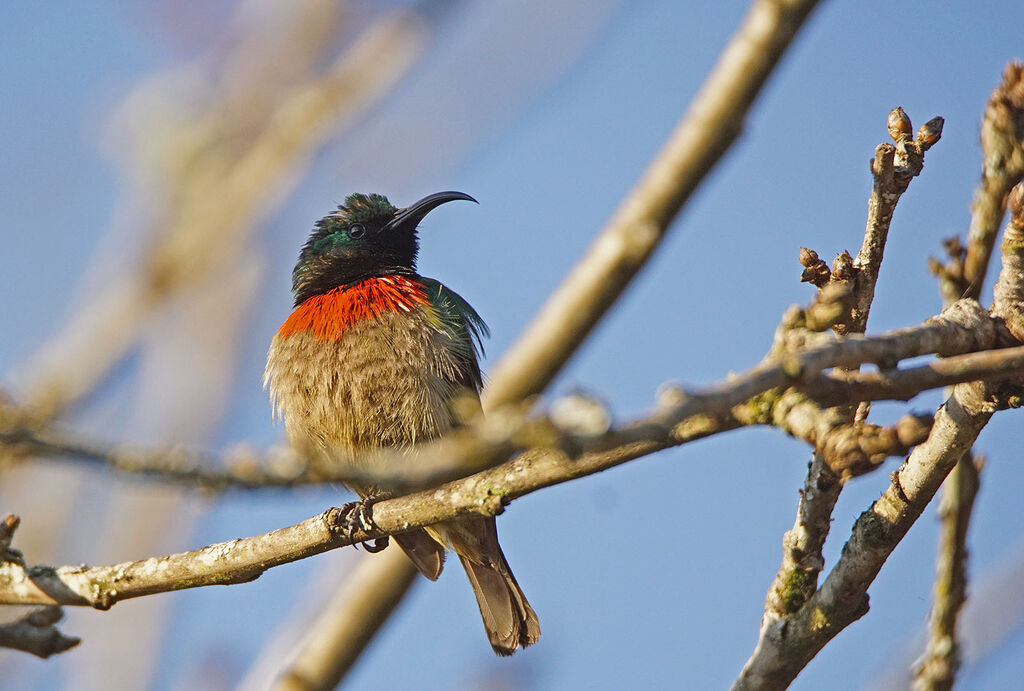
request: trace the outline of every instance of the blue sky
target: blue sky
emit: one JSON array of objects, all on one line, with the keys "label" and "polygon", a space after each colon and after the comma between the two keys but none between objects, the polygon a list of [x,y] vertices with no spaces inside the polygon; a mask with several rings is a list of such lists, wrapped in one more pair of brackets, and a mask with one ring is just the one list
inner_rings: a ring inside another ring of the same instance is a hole
[{"label": "blue sky", "polygon": [[[444,16],[422,62],[391,97],[324,149],[253,242],[264,264],[256,303],[240,340],[225,413],[203,445],[218,449],[244,440],[261,446],[279,440],[260,382],[267,343],[290,308],[289,271],[312,223],[351,191],[381,191],[399,205],[441,189],[464,189],[482,204],[439,208],[424,225],[420,272],[443,280],[471,301],[491,326],[490,363],[500,355],[589,242],[674,125],[741,16],[745,3],[577,2],[465,4]],[[582,387],[606,397],[622,420],[652,404],[657,386],[668,380],[705,384],[758,362],[784,309],[812,295],[798,280],[797,248],[808,245],[826,257],[859,247],[870,184],[868,164],[890,108],[901,104],[917,126],[936,114],[947,118],[943,137],[897,210],[868,331],[876,332],[919,322],[939,309],[939,294],[925,264],[946,236],[964,232],[980,167],[977,127],[985,101],[1007,61],[1024,53],[1019,2],[959,3],[826,3],[820,7],[758,101],[741,139],[693,198],[651,264],[559,377],[554,392]],[[509,660],[495,660],[485,642],[469,588],[455,568],[435,584],[420,583],[350,677],[351,688],[402,687],[426,678],[425,688],[482,688],[494,680],[537,689],[669,687],[712,688],[729,685],[754,645],[765,592],[779,563],[782,533],[791,526],[809,449],[773,430],[754,428],[699,442],[520,499],[498,521],[505,551],[545,631],[539,645]],[[125,2],[92,8],[28,5],[5,9],[0,50],[0,193],[5,251],[0,254],[0,376],[7,380],[82,297],[79,281],[116,213],[119,178],[101,142],[114,106],[140,78],[199,53],[209,35],[161,37],[158,12]],[[276,569],[251,585],[170,594],[168,625],[152,685],[175,689],[213,665],[233,685],[256,659],[269,633],[288,617],[291,606],[351,566],[348,552]],[[916,653],[912,646],[929,608],[937,525],[930,510],[911,531],[871,589],[872,611],[828,646],[798,679],[793,688],[864,688]],[[972,572],[985,576],[1022,549],[1020,414],[997,414],[977,445],[989,458],[972,528]],[[171,548],[182,549],[293,523],[348,498],[331,488],[297,493],[234,494],[187,503],[191,527]],[[885,488],[894,463],[847,486],[836,511],[826,558],[831,567],[855,517]],[[1007,688],[1024,662],[1024,636],[1018,628],[979,668],[966,670],[964,688]],[[76,661],[18,661],[15,670],[37,688],[89,688],[71,672]],[[99,436],[117,439],[121,428],[112,414],[134,404],[130,386],[113,383],[89,403],[105,410]],[[26,495],[14,502],[26,524],[46,508]],[[97,560],[70,544],[54,561]],[[74,611],[64,628],[73,634],[83,618],[108,615]],[[932,410],[939,397],[915,398],[912,410]],[[104,647],[104,640],[88,640],[68,658]],[[886,404],[875,415],[890,420],[906,407]],[[409,155],[380,157],[381,143]],[[123,483],[119,492],[142,492],[138,483]]]}]

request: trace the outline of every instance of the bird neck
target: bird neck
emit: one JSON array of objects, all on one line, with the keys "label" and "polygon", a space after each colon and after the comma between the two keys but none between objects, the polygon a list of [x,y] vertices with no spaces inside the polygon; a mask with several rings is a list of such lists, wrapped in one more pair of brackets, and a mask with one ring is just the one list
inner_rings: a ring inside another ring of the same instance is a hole
[{"label": "bird neck", "polygon": [[396,274],[368,278],[348,285],[335,288],[322,294],[311,296],[298,305],[278,331],[278,336],[283,338],[302,333],[310,333],[319,341],[335,341],[341,338],[345,331],[360,321],[377,318],[388,312],[409,312],[418,307],[429,305],[429,299],[424,285],[413,277]]}]

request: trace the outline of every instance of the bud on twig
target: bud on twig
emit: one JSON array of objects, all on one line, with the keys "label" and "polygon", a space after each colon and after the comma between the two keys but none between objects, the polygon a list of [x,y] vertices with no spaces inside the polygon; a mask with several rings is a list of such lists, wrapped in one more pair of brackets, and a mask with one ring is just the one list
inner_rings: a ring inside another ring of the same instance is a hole
[{"label": "bud on twig", "polygon": [[7,514],[0,523],[0,561],[6,561],[10,562],[21,563],[21,553],[10,548],[14,533],[20,524],[20,518],[13,514]]},{"label": "bud on twig", "polygon": [[828,283],[831,273],[827,265],[819,256],[815,251],[803,247],[800,249],[799,260],[801,265],[805,268],[801,275],[801,282],[809,282],[821,288]]},{"label": "bud on twig", "polygon": [[944,124],[944,118],[938,116],[933,118],[920,127],[917,134],[916,140],[922,151],[925,151],[938,142],[941,137]]},{"label": "bud on twig", "polygon": [[801,265],[808,268],[816,264],[820,260],[818,255],[815,251],[805,247],[800,247],[799,260]]},{"label": "bud on twig", "polygon": [[14,532],[20,524],[20,518],[13,514],[8,514],[0,523],[0,548],[5,548],[9,546]]},{"label": "bud on twig", "polygon": [[889,113],[887,122],[888,132],[893,140],[898,143],[910,138],[912,130],[912,124],[909,117],[901,107],[896,107]]},{"label": "bud on twig", "polygon": [[853,259],[848,251],[844,251],[843,253],[837,256],[832,265],[832,272],[834,280],[841,281],[846,281],[853,280],[855,276],[855,270],[853,264]]}]

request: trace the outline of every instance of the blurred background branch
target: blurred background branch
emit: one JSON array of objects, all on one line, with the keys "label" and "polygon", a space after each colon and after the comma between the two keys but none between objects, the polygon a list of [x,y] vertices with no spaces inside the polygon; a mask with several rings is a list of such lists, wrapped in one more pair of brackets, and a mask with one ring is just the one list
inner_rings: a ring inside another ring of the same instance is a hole
[{"label": "blurred background branch", "polygon": [[329,50],[343,17],[336,2],[307,2],[300,6],[272,8],[264,24],[247,24],[250,33],[240,33],[232,51],[203,82],[184,85],[185,90],[202,89],[202,95],[192,93],[190,102],[205,101],[203,109],[193,112],[168,112],[168,102],[183,85],[157,83],[136,93],[122,114],[123,123],[134,138],[134,163],[156,186],[160,201],[136,270],[124,272],[76,311],[72,320],[25,365],[25,404],[46,414],[57,414],[93,390],[138,340],[150,314],[176,297],[225,272],[263,219],[279,205],[315,152],[332,136],[385,96],[414,62],[422,47],[425,29],[414,12],[389,13],[365,29],[324,71],[316,68]]},{"label": "blurred background branch", "polygon": [[80,639],[64,635],[55,626],[63,616],[61,607],[47,606],[37,608],[16,621],[0,625],[0,648],[7,648],[29,653],[44,659],[71,649],[80,643]]}]

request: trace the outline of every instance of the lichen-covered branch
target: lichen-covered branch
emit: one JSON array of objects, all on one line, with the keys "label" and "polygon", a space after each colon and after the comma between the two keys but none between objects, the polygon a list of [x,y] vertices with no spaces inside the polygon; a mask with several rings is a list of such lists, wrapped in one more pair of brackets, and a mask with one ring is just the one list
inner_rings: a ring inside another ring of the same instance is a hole
[{"label": "lichen-covered branch", "polygon": [[[588,475],[703,434],[700,424],[729,413],[732,407],[761,391],[799,380],[800,375],[857,360],[880,361],[913,356],[936,349],[952,353],[957,347],[969,350],[992,345],[998,332],[994,324],[984,321],[975,302],[954,305],[942,315],[921,325],[878,337],[859,337],[812,347],[804,353],[789,353],[783,364],[764,364],[744,377],[689,395],[677,391],[662,408],[641,421],[610,432],[614,437],[599,436],[589,443],[577,436],[583,452],[571,455],[564,449],[549,447],[528,451],[505,463],[436,488],[380,502],[373,506],[373,520],[378,530],[343,532],[348,512],[335,508],[300,524],[259,536],[222,543],[191,552],[104,567],[27,568],[14,562],[0,566],[0,604],[45,604],[86,605],[105,609],[119,600],[203,585],[241,583],[256,578],[268,568],[343,546],[438,522],[469,512],[499,513],[511,500],[541,488]],[[458,448],[441,446],[442,453]]]},{"label": "lichen-covered branch", "polygon": [[885,561],[930,501],[946,476],[963,454],[968,452],[992,413],[983,384],[961,384],[937,413],[931,435],[924,443],[916,447],[902,467],[893,474],[893,482],[882,497],[859,518],[838,562],[819,589],[789,616],[765,620],[757,646],[745,665],[733,689],[785,688],[829,640],[868,611],[867,590]]},{"label": "lichen-covered branch", "polygon": [[0,604],[56,604],[107,609],[122,600],[195,587],[243,583],[253,580],[270,568],[335,549],[446,520],[465,513],[499,514],[510,501],[538,489],[593,473],[657,450],[649,441],[572,459],[561,453],[526,453],[500,466],[430,490],[378,502],[372,508],[373,531],[347,527],[360,524],[351,517],[356,507],[332,508],[301,523],[261,535],[214,544],[197,550],[106,566],[29,567],[15,562],[0,563]]},{"label": "lichen-covered branch", "polygon": [[[892,483],[880,499],[858,519],[839,560],[821,586],[803,604],[785,616],[765,617],[758,644],[735,683],[735,689],[785,688],[824,645],[840,631],[868,611],[867,590],[885,562],[930,501],[952,469],[970,450],[982,428],[996,411],[1024,400],[1024,387],[1019,377],[1010,375],[993,383],[976,382],[959,384],[936,414],[929,439],[914,448],[907,460],[892,476]],[[993,312],[1006,325],[990,334],[997,345],[1021,344],[1024,308],[1024,225],[1020,217],[1024,199],[1015,198],[1013,215],[1005,236],[1002,270],[996,286]],[[797,599],[810,589],[796,579],[793,584],[804,588],[794,594]],[[786,591],[775,596],[786,603]]]},{"label": "lichen-covered branch", "polygon": [[798,611],[817,588],[818,578],[825,565],[822,553],[831,525],[831,517],[842,486],[840,479],[831,470],[820,452],[815,451],[810,462],[793,527],[784,534],[782,563],[768,591],[762,623],[762,631],[767,621],[775,622]]},{"label": "lichen-covered branch", "polygon": [[44,566],[28,566],[11,562],[0,564],[0,604],[38,604],[84,606],[107,609],[122,600],[206,585],[222,585],[249,582],[270,568],[354,542],[339,531],[345,512],[339,509],[332,509],[301,523],[263,535],[210,545],[199,550],[100,567],[66,566],[55,568]]}]

